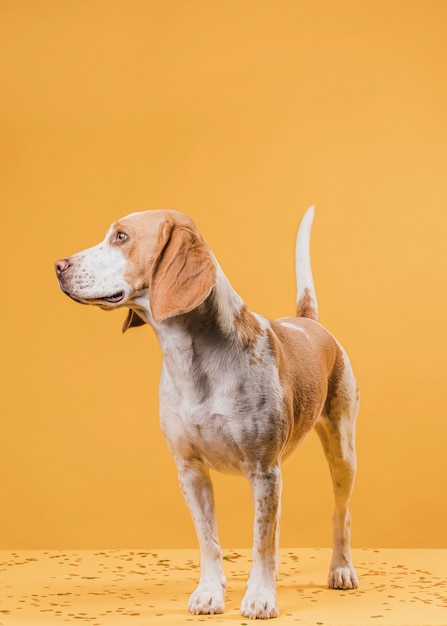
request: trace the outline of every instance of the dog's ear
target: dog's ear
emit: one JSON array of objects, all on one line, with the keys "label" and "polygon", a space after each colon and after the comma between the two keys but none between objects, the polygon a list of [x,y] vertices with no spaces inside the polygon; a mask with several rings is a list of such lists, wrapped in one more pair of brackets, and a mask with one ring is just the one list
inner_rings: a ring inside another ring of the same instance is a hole
[{"label": "dog's ear", "polygon": [[126,332],[129,328],[144,325],[146,322],[137,314],[131,309],[129,309],[129,311],[122,328],[122,333]]},{"label": "dog's ear", "polygon": [[217,281],[217,275],[215,263],[206,244],[198,234],[188,227],[184,226],[174,226],[166,243],[152,269],[149,285],[150,304],[154,321],[159,323],[171,317],[189,312],[198,306],[207,298]]}]

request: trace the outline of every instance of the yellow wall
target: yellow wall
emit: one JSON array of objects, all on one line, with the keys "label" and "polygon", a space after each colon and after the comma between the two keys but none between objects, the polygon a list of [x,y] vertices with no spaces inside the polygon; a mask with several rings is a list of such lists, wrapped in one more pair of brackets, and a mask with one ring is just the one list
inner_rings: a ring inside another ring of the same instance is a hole
[{"label": "yellow wall", "polygon": [[[271,317],[293,313],[295,296],[293,247],[298,220],[310,204],[318,205],[311,248],[322,322],[346,345],[355,367],[363,396],[358,434],[359,472],[352,508],[354,546],[446,547],[446,364],[447,90],[447,4],[441,1],[313,2],[303,0],[49,1],[5,0],[0,6],[1,122],[1,197],[2,387],[0,477],[0,548],[113,547],[194,547],[195,535],[178,489],[175,468],[158,427],[156,392],[161,353],[149,326],[120,335],[124,312],[107,313],[74,304],[59,291],[52,262],[99,241],[111,221],[131,211],[169,206],[194,217],[231,281],[252,309]],[[284,466],[285,482],[282,546],[330,546],[331,491],[328,470],[314,435]],[[250,546],[252,514],[248,486],[242,479],[215,476],[221,540],[225,546]]]}]

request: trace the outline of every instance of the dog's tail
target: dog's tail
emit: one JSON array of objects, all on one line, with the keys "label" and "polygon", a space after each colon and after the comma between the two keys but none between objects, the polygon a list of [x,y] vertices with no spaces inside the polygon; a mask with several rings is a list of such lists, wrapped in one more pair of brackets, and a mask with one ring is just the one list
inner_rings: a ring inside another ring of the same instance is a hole
[{"label": "dog's tail", "polygon": [[318,309],[315,291],[312,274],[310,258],[310,237],[312,225],[314,217],[314,207],[312,206],[305,214],[302,219],[298,232],[296,246],[296,267],[297,289],[297,316],[318,320]]}]

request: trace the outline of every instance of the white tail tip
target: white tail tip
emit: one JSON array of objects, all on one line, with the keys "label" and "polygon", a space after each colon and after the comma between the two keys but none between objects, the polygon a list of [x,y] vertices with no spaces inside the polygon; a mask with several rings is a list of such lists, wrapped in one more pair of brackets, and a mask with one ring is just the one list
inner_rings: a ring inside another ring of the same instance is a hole
[{"label": "white tail tip", "polygon": [[306,212],[303,217],[298,231],[296,247],[296,267],[297,289],[297,316],[310,318],[316,320],[318,319],[318,309],[311,267],[310,254],[310,237],[315,211],[315,207],[311,206]]}]

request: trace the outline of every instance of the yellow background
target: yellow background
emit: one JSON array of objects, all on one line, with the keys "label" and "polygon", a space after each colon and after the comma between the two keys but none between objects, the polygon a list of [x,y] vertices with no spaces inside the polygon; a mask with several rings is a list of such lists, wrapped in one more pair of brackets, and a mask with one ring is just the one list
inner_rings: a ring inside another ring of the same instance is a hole
[{"label": "yellow background", "polygon": [[[183,211],[194,218],[233,284],[251,309],[272,317],[294,313],[294,240],[299,219],[311,203],[317,206],[312,242],[312,259],[322,322],[344,343],[355,367],[363,397],[358,433],[359,472],[352,505],[354,547],[446,547],[446,394],[447,60],[447,3],[440,1],[311,2],[306,0],[60,1],[5,0],[0,4],[1,242],[2,341],[0,467],[0,548],[195,547],[193,526],[179,492],[175,468],[158,426],[157,385],[162,354],[149,326],[120,335],[124,311],[109,313],[74,304],[60,292],[52,266],[54,260],[99,242],[110,222],[131,211],[167,207]],[[282,546],[330,546],[332,499],[328,469],[314,434],[285,465]],[[252,511],[248,485],[240,478],[215,476],[220,535],[224,546],[250,546]]]}]

